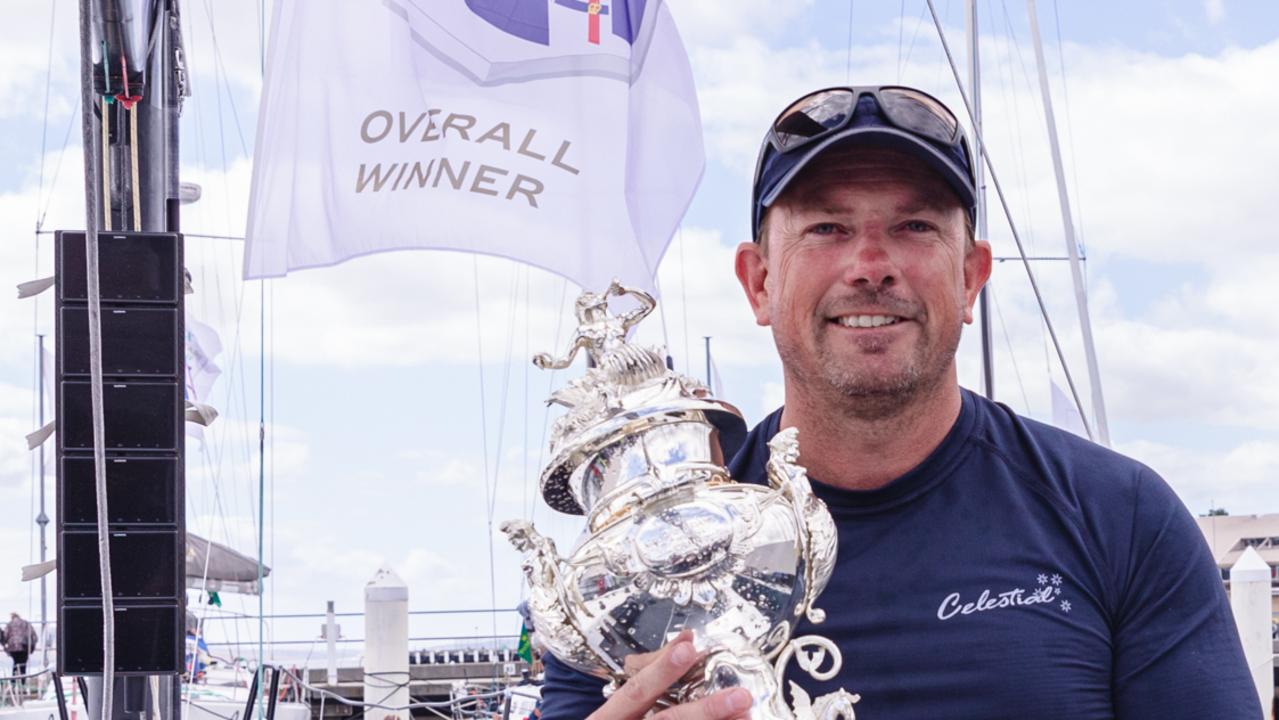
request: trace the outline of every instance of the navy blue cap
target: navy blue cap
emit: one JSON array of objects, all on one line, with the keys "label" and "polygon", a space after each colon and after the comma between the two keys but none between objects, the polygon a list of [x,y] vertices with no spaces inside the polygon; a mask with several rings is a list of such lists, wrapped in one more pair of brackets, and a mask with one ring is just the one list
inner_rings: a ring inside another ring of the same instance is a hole
[{"label": "navy blue cap", "polygon": [[864,94],[859,97],[850,123],[839,131],[789,152],[778,152],[766,135],[756,169],[753,194],[752,239],[758,239],[759,229],[764,213],[811,160],[834,146],[845,147],[851,144],[888,148],[912,154],[932,167],[955,192],[968,211],[970,219],[975,223],[976,211],[976,195],[974,175],[966,143],[948,144],[902,129],[887,119],[872,95]]}]

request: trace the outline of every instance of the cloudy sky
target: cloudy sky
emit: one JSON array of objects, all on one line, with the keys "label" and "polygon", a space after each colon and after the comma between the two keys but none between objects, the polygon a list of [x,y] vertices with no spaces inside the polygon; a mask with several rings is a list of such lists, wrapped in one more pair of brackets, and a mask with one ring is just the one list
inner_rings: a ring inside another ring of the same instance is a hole
[{"label": "cloudy sky", "polygon": [[[191,530],[253,554],[257,539],[259,393],[263,383],[268,423],[265,488],[269,612],[323,612],[325,599],[358,611],[364,582],[384,563],[406,578],[414,610],[509,608],[521,599],[518,559],[492,531],[503,518],[528,516],[565,543],[576,534],[577,521],[537,505],[536,476],[545,454],[545,395],[565,378],[533,370],[525,358],[560,345],[575,288],[547,273],[495,259],[425,251],[375,256],[262,284],[240,280],[242,242],[189,236],[186,253],[197,291],[187,299],[193,315],[216,329],[224,344],[213,402],[222,414],[203,442],[189,441],[188,522]],[[1139,3],[1043,0],[1039,9],[1075,220],[1084,250],[1093,325],[1113,445],[1160,471],[1195,514],[1220,506],[1235,514],[1279,512],[1279,331],[1275,205],[1278,200],[1279,6],[1260,0],[1151,0]],[[663,312],[642,331],[646,341],[668,344],[680,370],[704,374],[703,337],[710,335],[724,394],[755,422],[781,401],[780,372],[767,332],[754,326],[731,270],[732,248],[747,235],[749,175],[763,127],[788,100],[810,89],[836,84],[907,83],[962,106],[921,0],[669,0],[696,77],[708,155],[705,178],[660,270]],[[83,226],[75,2],[9,0],[0,11],[0,92],[11,100],[0,106],[0,287],[52,273],[50,238],[32,232]],[[242,236],[261,83],[258,1],[187,2],[183,19],[194,90],[183,112],[182,179],[201,184],[205,196],[184,214],[184,229],[193,235]],[[1024,3],[981,1],[986,135],[1013,217],[1033,256],[1064,256],[1065,247]],[[39,554],[32,525],[37,472],[22,437],[35,427],[35,333],[52,333],[50,298],[0,305],[0,608],[38,617],[38,593],[18,582],[18,569]],[[992,277],[997,398],[1030,417],[1050,419],[1050,381],[1065,385],[1020,263],[1002,262]],[[1035,266],[1072,373],[1088,395],[1082,343],[1066,263],[1045,260]],[[514,616],[475,613],[413,623],[414,635],[475,635],[516,630]],[[998,257],[1016,255],[1005,218],[992,194],[989,235]],[[963,54],[963,2],[937,0],[952,47]],[[980,388],[976,327],[961,346],[961,382]],[[276,637],[309,641],[316,622],[276,625]],[[257,599],[232,597],[225,610],[255,613]],[[228,637],[248,638],[250,623],[225,621]]]}]

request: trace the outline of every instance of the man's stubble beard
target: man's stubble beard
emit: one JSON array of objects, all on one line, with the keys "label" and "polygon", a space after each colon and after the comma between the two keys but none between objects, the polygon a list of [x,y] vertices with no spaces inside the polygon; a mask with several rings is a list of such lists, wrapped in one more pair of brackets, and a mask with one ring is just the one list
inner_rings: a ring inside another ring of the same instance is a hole
[{"label": "man's stubble beard", "polygon": [[858,359],[841,358],[822,340],[833,328],[825,328],[819,337],[815,367],[808,367],[801,353],[774,327],[774,337],[788,382],[803,388],[808,403],[828,407],[831,412],[859,420],[880,420],[892,418],[914,406],[917,401],[939,391],[946,381],[957,350],[962,329],[962,321],[950,332],[939,337],[934,346],[923,340],[915,345],[907,363],[896,372],[886,376],[858,364]]}]

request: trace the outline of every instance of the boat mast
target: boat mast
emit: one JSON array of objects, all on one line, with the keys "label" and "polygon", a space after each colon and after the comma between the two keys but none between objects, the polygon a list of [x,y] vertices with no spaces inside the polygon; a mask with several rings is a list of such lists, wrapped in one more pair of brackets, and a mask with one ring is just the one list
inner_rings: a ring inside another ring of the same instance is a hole
[{"label": "boat mast", "polygon": [[[86,242],[89,281],[92,384],[101,387],[100,333],[96,291],[98,234],[100,230],[177,232],[179,199],[178,164],[178,118],[182,99],[187,94],[177,0],[79,0],[83,147],[85,172]],[[104,614],[104,676],[86,678],[88,693],[86,703],[91,719],[120,720],[137,715],[139,699],[149,696],[148,708],[154,708],[162,720],[178,720],[181,708],[180,683],[176,675],[105,679],[113,676],[113,637],[109,572],[102,579]],[[105,492],[101,391],[97,390],[92,405],[95,430],[95,474],[99,491],[99,507],[102,511]],[[105,514],[99,514],[99,546],[108,559]]]},{"label": "boat mast", "polygon": [[1097,438],[1103,445],[1110,446],[1110,441],[1100,376],[1094,345],[1082,266],[1067,189],[1038,21],[1035,0],[1027,0],[1030,27],[1034,44],[1038,75],[1057,187],[1064,231],[1074,287],[1076,304],[1089,376],[1093,414],[1097,431]]},{"label": "boat mast", "polygon": [[[976,0],[966,0],[967,10],[966,14],[969,86],[971,94],[973,131],[972,136],[972,150],[976,187],[976,211],[975,238],[982,240],[987,240],[987,209],[984,165],[981,160],[982,112],[980,69],[978,12]],[[993,341],[988,282],[979,293],[979,315],[980,319],[983,378],[983,390],[986,397],[993,400],[995,396],[994,382]]]},{"label": "boat mast", "polygon": [[[41,443],[39,450],[39,512],[35,520],[40,532],[39,561],[42,567],[47,561],[47,527],[50,521],[46,511],[46,492],[45,443]],[[37,334],[38,341],[37,364],[38,427],[45,428],[45,391],[44,334]],[[42,649],[42,667],[48,668],[47,603],[47,588],[48,572],[40,577],[40,641]]]}]

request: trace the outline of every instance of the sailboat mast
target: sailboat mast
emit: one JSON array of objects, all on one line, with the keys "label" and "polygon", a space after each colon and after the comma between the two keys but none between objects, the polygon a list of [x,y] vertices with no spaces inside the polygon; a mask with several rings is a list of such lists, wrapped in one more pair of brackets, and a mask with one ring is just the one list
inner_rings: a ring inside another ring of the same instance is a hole
[{"label": "sailboat mast", "polygon": [[[46,511],[46,494],[45,443],[39,446],[39,513],[35,519],[40,531],[39,561],[42,566],[47,560],[47,527],[50,521]],[[37,394],[38,398],[38,427],[43,428],[45,424],[45,389],[44,334],[37,334],[38,342],[37,362],[38,372]],[[40,640],[42,648],[42,666],[48,668],[47,603],[47,572],[40,579]]]},{"label": "sailboat mast", "polygon": [[[180,713],[180,682],[177,674],[116,676],[114,621],[105,471],[101,311],[98,260],[100,231],[178,231],[178,112],[186,90],[177,0],[141,3],[128,0],[80,0],[80,30],[82,121],[85,181],[85,245],[88,309],[92,432],[103,616],[103,675],[86,678],[88,712],[93,719],[118,720],[135,715],[141,698],[163,720],[178,720]],[[178,536],[182,537],[183,513],[178,510]],[[181,618],[183,603],[179,597],[177,615]]]},{"label": "sailboat mast", "polygon": [[[972,136],[976,191],[976,223],[974,228],[976,239],[987,240],[987,209],[984,165],[981,160],[982,114],[978,13],[976,0],[966,0],[966,13],[969,86],[971,94],[973,131]],[[993,340],[988,281],[979,294],[979,311],[981,335],[983,391],[986,397],[993,400],[995,396],[993,350]]]},{"label": "sailboat mast", "polygon": [[713,391],[711,349],[711,336],[704,336],[705,348],[705,356],[706,366],[705,370],[706,382],[707,387]]},{"label": "sailboat mast", "polygon": [[1098,441],[1107,446],[1111,445],[1099,371],[1094,344],[1082,267],[1066,183],[1038,21],[1035,0],[1027,0],[1029,20],[1035,51],[1039,82],[1045,115],[1064,231],[1074,287],[1076,304],[1089,376],[1093,414],[1095,419]]}]

